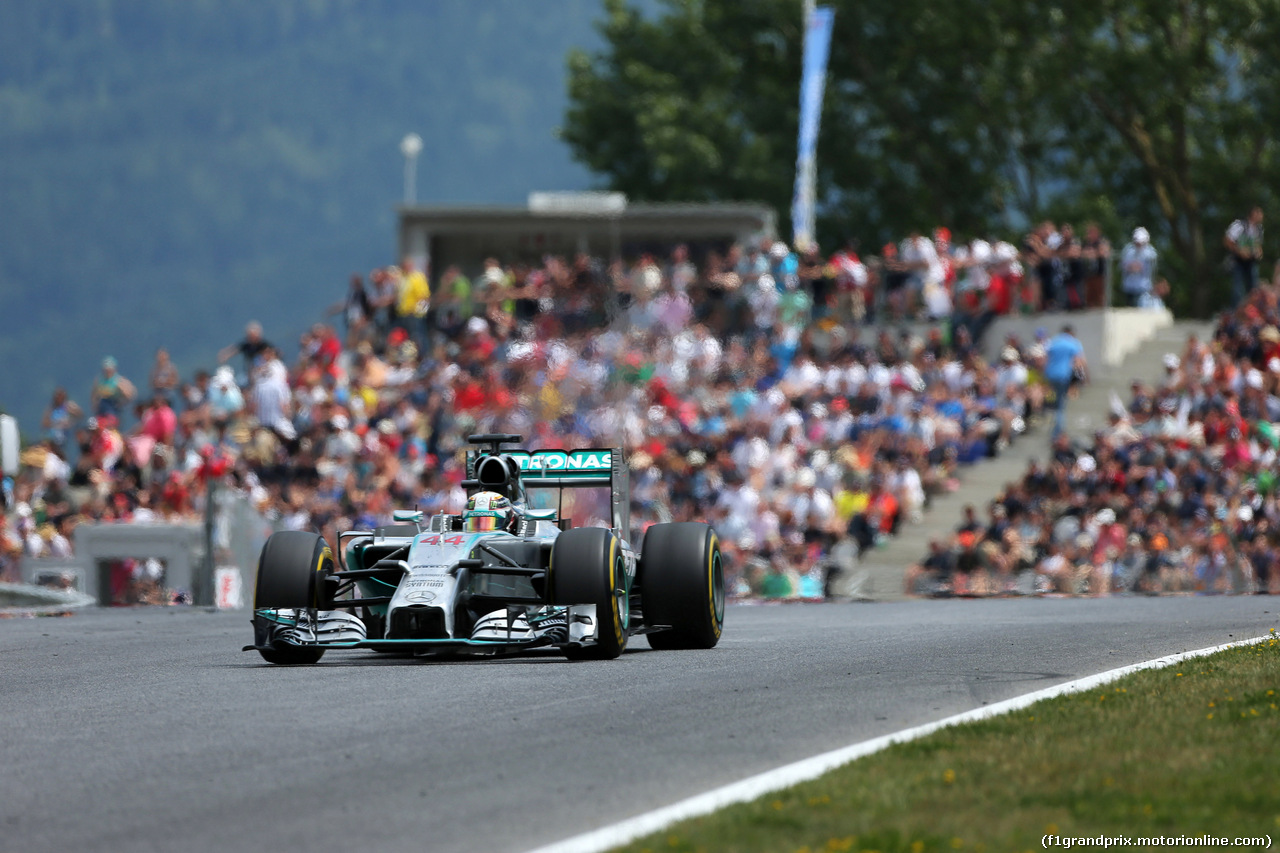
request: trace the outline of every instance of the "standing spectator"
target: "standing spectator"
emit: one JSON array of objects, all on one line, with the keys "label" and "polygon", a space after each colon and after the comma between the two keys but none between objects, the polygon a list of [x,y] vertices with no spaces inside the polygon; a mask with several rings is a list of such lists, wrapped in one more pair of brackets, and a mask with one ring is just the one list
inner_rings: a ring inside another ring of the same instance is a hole
[{"label": "standing spectator", "polygon": [[[457,265],[450,265],[444,272],[441,278],[436,300],[437,304],[435,315],[436,327],[447,337],[452,338],[457,336],[464,325],[472,316],[472,283]],[[530,312],[529,320],[534,312]]]},{"label": "standing spectator", "polygon": [[[474,301],[483,305],[479,313],[487,313],[488,308],[501,305],[507,300],[511,282],[507,273],[497,258],[491,257],[485,259],[484,268],[475,285],[475,294]],[[661,283],[661,274],[653,260],[649,258],[651,273]],[[652,294],[658,288],[649,289]]]},{"label": "standing spectator", "polygon": [[291,421],[291,395],[288,383],[286,368],[273,347],[269,347],[263,351],[261,364],[255,369],[253,385],[250,390],[251,410],[261,425],[271,430],[284,440],[293,440],[297,435]]},{"label": "standing spectator", "polygon": [[989,283],[988,265],[991,259],[991,245],[982,239],[975,239],[968,244],[954,247],[952,261],[956,277],[954,288],[954,302],[957,310],[972,314],[978,311],[985,299]]},{"label": "standing spectator", "polygon": [[1153,288],[1157,257],[1157,251],[1151,246],[1149,232],[1143,227],[1138,227],[1133,232],[1131,242],[1124,247],[1121,254],[1122,286],[1130,305],[1134,307],[1143,307],[1150,297]]},{"label": "standing spectator", "polygon": [[397,304],[397,315],[400,322],[421,347],[429,351],[430,337],[430,330],[427,323],[431,292],[425,273],[417,269],[411,259],[405,258],[402,267],[403,272]]},{"label": "standing spectator", "polygon": [[350,278],[349,289],[344,301],[331,309],[330,313],[342,313],[345,322],[347,334],[347,347],[353,349],[362,341],[368,338],[373,317],[373,307],[369,296],[365,290],[362,277],[354,272]]},{"label": "standing spectator", "polygon": [[[309,335],[303,336],[309,340],[303,348],[304,355],[327,376],[336,379],[340,373],[339,362],[342,351],[342,345],[333,326],[317,323],[312,326]],[[360,346],[368,346],[367,342],[363,341],[355,349],[359,350]],[[274,356],[278,358],[280,353],[275,352]]]},{"label": "standing spectator", "polygon": [[908,272],[907,313],[913,317],[919,304],[918,300],[923,298],[926,291],[941,286],[945,274],[933,242],[922,235],[919,229],[913,229],[899,247],[898,255]]},{"label": "standing spectator", "polygon": [[60,387],[55,389],[49,406],[44,413],[41,426],[45,431],[46,439],[50,441],[59,454],[65,456],[65,444],[82,413],[81,407],[69,398],[66,389]]},{"label": "standing spectator", "polygon": [[893,243],[888,243],[883,246],[880,262],[883,273],[883,290],[890,318],[894,321],[904,321],[911,310],[909,270],[904,261],[900,258],[897,245]]},{"label": "standing spectator", "polygon": [[770,274],[774,277],[775,286],[779,292],[784,291],[792,280],[798,281],[799,262],[796,256],[783,241],[775,241],[769,249]]},{"label": "standing spectator", "polygon": [[180,384],[180,378],[177,368],[173,365],[168,351],[162,347],[157,349],[150,377],[150,382],[152,394],[162,394],[168,402],[172,403]]},{"label": "standing spectator", "polygon": [[171,407],[167,398],[162,392],[156,392],[153,396],[150,405],[143,416],[140,428],[140,434],[147,436],[157,444],[169,446],[173,446],[177,425],[177,416]]},{"label": "standing spectator", "polygon": [[88,458],[92,466],[111,473],[123,455],[126,445],[117,428],[119,419],[113,414],[108,413],[97,417],[91,417],[86,424],[89,434]]},{"label": "standing spectator", "polygon": [[132,382],[117,372],[117,363],[114,357],[109,356],[104,359],[100,376],[95,380],[91,394],[91,405],[96,416],[111,415],[118,417],[125,408],[125,404],[136,396],[136,389]]},{"label": "standing spectator", "polygon": [[1062,292],[1061,300],[1067,310],[1078,310],[1084,307],[1084,289],[1085,265],[1081,241],[1075,236],[1073,226],[1069,224],[1062,224],[1060,231],[1060,241],[1057,253],[1062,279]]},{"label": "standing spectator", "polygon": [[378,335],[383,337],[388,333],[394,319],[397,292],[396,279],[385,269],[379,268],[372,271],[370,275],[370,280],[372,291],[370,298],[370,309]]},{"label": "standing spectator", "polygon": [[811,308],[811,315],[804,318],[805,324],[811,319],[820,319],[829,313],[829,296],[831,279],[815,242],[806,247],[799,260],[798,275],[800,282],[800,290],[810,296]]},{"label": "standing spectator", "polygon": [[218,362],[222,365],[237,353],[241,354],[244,359],[245,375],[251,376],[258,358],[264,351],[272,346],[269,342],[264,339],[262,327],[258,321],[254,320],[247,323],[245,331],[245,338],[241,341],[223,348],[218,354]]},{"label": "standing spectator", "polygon": [[1241,304],[1257,284],[1262,253],[1263,223],[1263,209],[1255,205],[1246,218],[1236,220],[1231,223],[1224,236],[1224,243],[1231,255],[1231,267],[1233,287],[1233,301],[1235,305]]},{"label": "standing spectator", "polygon": [[830,257],[829,264],[834,269],[837,292],[838,319],[842,322],[852,321],[858,324],[868,318],[871,308],[871,301],[868,297],[869,273],[857,254],[858,242],[854,239],[849,239],[844,248]]},{"label": "standing spectator", "polygon": [[1049,340],[1045,347],[1046,355],[1045,375],[1055,394],[1055,419],[1051,440],[1055,440],[1063,433],[1065,424],[1066,403],[1072,380],[1078,373],[1082,381],[1087,381],[1087,365],[1082,344],[1074,335],[1074,331],[1072,325],[1064,325],[1060,333]]},{"label": "standing spectator", "polygon": [[779,295],[774,283],[773,277],[766,273],[758,277],[747,298],[748,304],[751,310],[756,337],[767,339],[777,320],[778,312]]},{"label": "standing spectator", "polygon": [[201,409],[208,401],[209,391],[209,385],[211,377],[207,370],[200,369],[194,374],[193,381],[182,386],[181,395],[186,411]]},{"label": "standing spectator", "polygon": [[[1014,310],[1014,297],[1021,287],[1024,279],[1023,267],[1018,260],[1018,250],[1010,243],[1002,241],[989,247],[989,261],[984,265],[985,275],[979,279],[986,281],[985,302],[987,315],[991,318],[1006,315]],[[981,253],[975,253],[975,257]]]},{"label": "standing spectator", "polygon": [[[687,293],[677,291],[668,284],[664,284],[663,289],[654,302],[654,309],[661,327],[672,337],[687,327],[693,316],[693,307]],[[802,294],[806,299],[797,311],[802,314],[807,322],[810,303],[807,299],[807,294]],[[789,286],[795,293],[797,279],[793,277]],[[779,305],[781,310],[782,300],[786,299],[785,295],[779,298]]]},{"label": "standing spectator", "polygon": [[767,240],[762,240],[760,245],[749,245],[745,255],[739,259],[737,271],[743,285],[749,288],[757,283],[761,276],[769,273],[768,249],[770,244]]},{"label": "standing spectator", "polygon": [[[737,271],[740,260],[740,247],[735,245],[723,260],[714,252],[709,253],[705,274],[707,305],[704,313],[705,321],[714,327],[718,333],[726,333],[729,327],[739,328],[742,322],[739,313],[741,278]],[[630,293],[626,288],[630,279],[619,272],[614,275],[616,283],[615,292],[620,310],[629,305]]]},{"label": "standing spectator", "polygon": [[1083,266],[1084,284],[1084,307],[1110,307],[1103,305],[1111,251],[1110,243],[1101,233],[1099,226],[1093,222],[1086,224],[1085,236],[1081,248],[1081,258]]},{"label": "standing spectator", "polygon": [[814,309],[814,300],[810,293],[802,284],[802,279],[793,276],[787,278],[784,291],[779,297],[778,306],[779,321],[797,338],[806,325],[811,321]]},{"label": "standing spectator", "polygon": [[933,236],[933,245],[937,262],[933,277],[926,279],[923,291],[923,300],[928,316],[932,319],[943,319],[953,312],[953,294],[956,281],[956,273],[955,251],[952,245],[950,229],[941,226],[934,229]]},{"label": "standing spectator", "polygon": [[1035,270],[1039,291],[1032,295],[1032,310],[1057,310],[1060,306],[1061,264],[1057,254],[1062,239],[1053,222],[1045,220],[1030,233],[1026,240],[1025,249],[1028,265]]},{"label": "standing spectator", "polygon": [[697,269],[690,260],[687,245],[683,244],[677,244],[672,251],[667,276],[676,292],[687,292],[697,276]]},{"label": "standing spectator", "polygon": [[224,365],[218,368],[211,383],[207,397],[211,417],[216,425],[225,425],[243,410],[245,404],[243,396],[235,380],[232,370],[229,366]]}]

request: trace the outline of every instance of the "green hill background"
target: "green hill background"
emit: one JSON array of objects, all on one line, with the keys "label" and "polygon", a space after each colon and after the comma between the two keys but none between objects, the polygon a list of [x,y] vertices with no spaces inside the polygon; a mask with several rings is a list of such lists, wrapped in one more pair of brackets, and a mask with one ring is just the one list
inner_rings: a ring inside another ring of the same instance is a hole
[{"label": "green hill background", "polygon": [[593,180],[553,135],[565,110],[565,55],[572,46],[598,47],[599,0],[271,0],[127,0],[8,0],[0,8],[0,406],[18,417],[25,436],[38,434],[38,419],[55,385],[64,385],[83,406],[103,355],[117,356],[122,373],[144,387],[156,346],[168,346],[184,375],[214,363],[216,349],[240,338],[246,320],[260,319],[269,338],[291,351],[300,333],[345,292],[347,275],[395,260],[394,210],[404,188],[400,138],[414,130],[426,143],[418,162],[418,200],[425,202],[522,202],[530,190],[586,188]]}]

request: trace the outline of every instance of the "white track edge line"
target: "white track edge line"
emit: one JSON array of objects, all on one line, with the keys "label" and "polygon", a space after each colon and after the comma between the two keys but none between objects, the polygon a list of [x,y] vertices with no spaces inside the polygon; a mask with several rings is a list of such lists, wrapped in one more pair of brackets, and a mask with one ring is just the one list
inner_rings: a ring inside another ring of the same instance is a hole
[{"label": "white track edge line", "polygon": [[1271,633],[1259,637],[1166,656],[1110,670],[977,708],[933,722],[857,743],[770,770],[628,819],[532,850],[527,853],[601,853],[662,829],[676,822],[709,813],[733,804],[750,801],[768,793],[814,779],[833,769],[896,744],[911,741],[947,727],[985,719],[1021,709],[1041,700],[1092,689],[1138,671],[1163,667],[1237,647],[1255,645],[1277,637]]}]

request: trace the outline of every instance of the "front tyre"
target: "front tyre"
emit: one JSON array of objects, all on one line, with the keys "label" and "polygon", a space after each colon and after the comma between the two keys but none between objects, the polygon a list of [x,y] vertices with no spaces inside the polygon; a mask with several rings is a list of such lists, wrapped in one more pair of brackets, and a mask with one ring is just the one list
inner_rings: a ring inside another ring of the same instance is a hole
[{"label": "front tyre", "polygon": [[[317,534],[303,531],[281,531],[272,535],[264,547],[260,558],[255,589],[254,610],[291,610],[312,614],[323,605],[324,578],[334,569],[332,553],[322,537]],[[265,647],[259,642],[260,655],[270,663],[286,665],[312,664],[320,659],[324,651],[321,647],[282,642],[268,639]],[[255,616],[255,621],[268,621],[262,616]]]},{"label": "front tyre", "polygon": [[625,559],[617,536],[605,528],[576,528],[561,533],[556,539],[552,549],[549,568],[550,603],[558,605],[596,604],[596,644],[587,648],[566,648],[566,655],[572,658],[613,659],[621,655],[626,646],[630,626]]},{"label": "front tyre", "polygon": [[308,665],[317,663],[324,653],[324,649],[316,646],[300,646],[284,643],[276,643],[270,648],[259,649],[261,656],[269,663],[280,665]]},{"label": "front tyre", "polygon": [[668,625],[670,629],[646,634],[650,646],[655,649],[710,649],[716,645],[722,632],[725,600],[723,563],[716,534],[708,524],[695,522],[653,524],[645,533],[639,570],[642,608],[646,625]]}]

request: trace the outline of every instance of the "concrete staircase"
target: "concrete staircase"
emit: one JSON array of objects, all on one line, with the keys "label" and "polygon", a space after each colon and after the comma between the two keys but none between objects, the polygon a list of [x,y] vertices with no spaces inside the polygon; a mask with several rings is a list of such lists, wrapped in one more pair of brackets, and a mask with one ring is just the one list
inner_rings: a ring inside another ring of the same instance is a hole
[{"label": "concrete staircase", "polygon": [[[897,536],[865,554],[839,592],[852,598],[881,601],[906,599],[903,580],[906,568],[924,557],[930,538],[946,539],[956,530],[965,504],[974,504],[980,518],[986,519],[985,505],[1004,489],[1005,484],[1019,479],[1031,458],[1046,459],[1051,423],[1046,423],[1020,437],[998,457],[961,470],[961,486],[956,492],[936,495],[919,524],[902,523]],[[1213,323],[1177,322],[1157,330],[1113,368],[1091,366],[1091,382],[1067,407],[1067,429],[1073,438],[1088,440],[1095,430],[1105,427],[1112,390],[1127,402],[1132,378],[1156,381],[1163,373],[1162,358],[1166,352],[1180,352],[1191,333],[1204,338],[1212,334]]]}]

